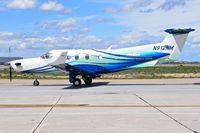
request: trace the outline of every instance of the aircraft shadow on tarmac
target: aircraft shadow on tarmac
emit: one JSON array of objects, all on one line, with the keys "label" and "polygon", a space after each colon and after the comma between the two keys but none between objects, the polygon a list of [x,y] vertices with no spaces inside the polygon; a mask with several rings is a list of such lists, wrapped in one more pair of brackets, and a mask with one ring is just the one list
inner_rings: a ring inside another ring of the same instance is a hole
[{"label": "aircraft shadow on tarmac", "polygon": [[[44,84],[39,86],[64,86],[66,87],[61,89],[80,89],[89,88],[101,86],[147,86],[152,85],[157,86],[164,85],[168,86],[166,85],[200,85],[200,83],[175,83],[177,84],[173,83],[175,84],[169,83],[162,83],[152,84],[154,83],[150,84],[145,84],[131,83],[127,83],[115,84],[107,82],[97,82],[90,85],[87,85],[83,84],[83,85],[79,87],[75,87],[70,84]],[[22,85],[25,86],[33,86],[31,85]]]},{"label": "aircraft shadow on tarmac", "polygon": [[90,85],[85,85],[85,84],[79,87],[76,87],[72,86],[72,85],[61,89],[67,89],[65,90],[70,89],[80,89],[89,88],[96,87],[100,86],[109,85],[109,82],[95,82],[97,83],[93,83]]},{"label": "aircraft shadow on tarmac", "polygon": [[200,83],[181,83],[173,84],[167,83],[153,84],[133,84],[135,83],[127,84],[128,83],[120,84],[114,84],[107,82],[96,82],[98,83],[94,83],[91,85],[83,85],[79,87],[69,86],[61,89],[80,89],[89,88],[101,86],[147,86],[152,85],[157,86],[164,85],[168,86],[166,85],[200,85]]}]

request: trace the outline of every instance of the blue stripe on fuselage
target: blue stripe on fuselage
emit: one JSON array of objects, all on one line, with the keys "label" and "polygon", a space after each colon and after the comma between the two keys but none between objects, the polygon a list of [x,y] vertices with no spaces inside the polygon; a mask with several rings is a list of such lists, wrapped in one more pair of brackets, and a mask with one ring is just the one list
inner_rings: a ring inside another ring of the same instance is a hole
[{"label": "blue stripe on fuselage", "polygon": [[43,73],[48,72],[55,71],[57,70],[53,67],[49,65],[44,65],[46,66],[43,66],[36,68],[23,71],[21,72],[26,73]]},{"label": "blue stripe on fuselage", "polygon": [[[73,64],[75,65],[70,64],[73,62],[68,63],[66,63],[81,71],[84,71],[88,73],[106,73],[115,72],[128,69],[131,66],[137,65],[143,63],[155,60],[169,55],[168,53],[154,52],[147,52],[139,54],[142,56],[127,56],[130,58],[122,59],[107,57],[103,57],[101,58],[113,60],[117,60],[120,62],[116,63],[104,63],[103,61],[99,62],[87,62],[72,61],[77,63]],[[121,55],[114,54],[114,56],[124,57],[125,56]],[[109,55],[112,53],[108,53]],[[127,57],[126,54],[125,57]]]},{"label": "blue stripe on fuselage", "polygon": [[159,58],[169,55],[169,53],[155,52],[142,52],[141,51],[140,56],[136,56],[124,55],[118,54],[110,53],[103,51],[98,50],[94,50],[94,51],[102,53],[109,55],[120,57],[130,58],[131,59],[135,58],[139,59],[142,58],[142,59],[147,58]]}]

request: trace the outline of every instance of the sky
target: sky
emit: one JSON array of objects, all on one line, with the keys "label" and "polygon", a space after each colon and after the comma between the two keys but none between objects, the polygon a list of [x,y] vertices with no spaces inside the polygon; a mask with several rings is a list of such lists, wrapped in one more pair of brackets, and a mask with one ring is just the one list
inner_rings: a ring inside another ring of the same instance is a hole
[{"label": "sky", "polygon": [[189,36],[180,58],[181,61],[200,61],[200,30],[200,7],[199,9],[200,1],[198,0],[120,0],[0,0],[0,56],[9,56],[8,51],[11,46],[12,56],[18,56],[26,58],[39,56],[50,50],[57,49],[98,49],[107,48],[112,45],[113,48],[131,47],[145,44],[161,42],[167,34],[163,30],[170,28],[193,28],[197,30],[189,35]]}]

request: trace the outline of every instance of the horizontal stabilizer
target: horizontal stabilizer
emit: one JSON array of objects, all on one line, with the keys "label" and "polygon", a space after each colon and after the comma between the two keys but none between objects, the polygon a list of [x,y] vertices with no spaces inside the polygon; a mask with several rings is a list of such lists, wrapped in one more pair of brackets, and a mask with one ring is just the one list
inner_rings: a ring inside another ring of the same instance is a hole
[{"label": "horizontal stabilizer", "polygon": [[185,29],[167,29],[164,31],[170,34],[187,34],[193,31],[195,31],[195,29],[189,28]]}]

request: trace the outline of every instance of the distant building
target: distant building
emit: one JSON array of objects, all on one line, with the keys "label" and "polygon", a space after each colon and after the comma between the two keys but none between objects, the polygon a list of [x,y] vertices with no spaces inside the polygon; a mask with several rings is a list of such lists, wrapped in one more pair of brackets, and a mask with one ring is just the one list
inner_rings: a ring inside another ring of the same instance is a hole
[{"label": "distant building", "polygon": [[11,61],[19,59],[24,59],[21,57],[0,57],[0,65],[3,65],[8,62]]}]

